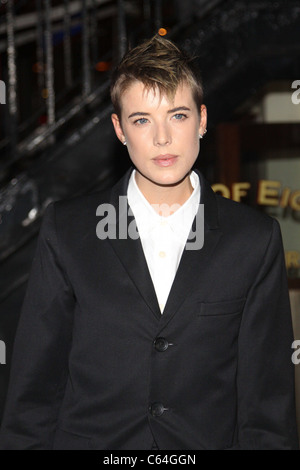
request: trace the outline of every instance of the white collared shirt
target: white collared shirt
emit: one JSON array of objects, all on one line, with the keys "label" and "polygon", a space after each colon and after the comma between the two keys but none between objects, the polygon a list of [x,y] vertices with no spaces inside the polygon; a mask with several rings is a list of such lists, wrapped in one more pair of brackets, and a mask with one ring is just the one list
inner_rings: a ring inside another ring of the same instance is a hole
[{"label": "white collared shirt", "polygon": [[166,217],[159,215],[149,202],[146,199],[138,187],[135,178],[136,171],[134,170],[131,175],[128,186],[127,196],[129,205],[135,218],[144,253],[162,314],[183,252],[194,218],[198,210],[200,201],[200,185],[198,176],[195,172],[191,172],[190,179],[193,191],[188,200],[173,213]]}]

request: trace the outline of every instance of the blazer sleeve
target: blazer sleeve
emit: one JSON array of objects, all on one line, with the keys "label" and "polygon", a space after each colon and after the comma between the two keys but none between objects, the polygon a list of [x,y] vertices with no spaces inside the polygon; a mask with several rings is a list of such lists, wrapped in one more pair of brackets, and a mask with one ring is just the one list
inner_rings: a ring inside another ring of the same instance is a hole
[{"label": "blazer sleeve", "polygon": [[238,439],[240,448],[265,450],[270,449],[298,449],[299,444],[297,432],[295,403],[294,366],[291,359],[293,336],[289,298],[283,248],[280,230],[278,223],[274,218],[272,232],[265,253],[255,280],[248,293],[240,329],[239,340],[239,358],[237,378],[238,394],[237,412],[238,416]]},{"label": "blazer sleeve", "polygon": [[37,245],[15,338],[6,403],[2,422],[0,438],[0,449],[51,449],[60,405],[63,397],[67,375],[68,365],[68,355],[72,338],[72,320],[75,301],[73,293],[64,269],[55,227],[55,203],[51,203],[47,208],[44,214]]}]

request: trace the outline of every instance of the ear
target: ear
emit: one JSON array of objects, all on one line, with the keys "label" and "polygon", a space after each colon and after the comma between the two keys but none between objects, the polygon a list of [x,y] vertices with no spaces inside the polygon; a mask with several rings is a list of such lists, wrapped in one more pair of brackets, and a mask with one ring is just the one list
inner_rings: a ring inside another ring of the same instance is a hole
[{"label": "ear", "polygon": [[123,144],[126,139],[123,133],[121,125],[120,120],[117,114],[113,113],[111,116],[111,118],[114,128],[116,135]]},{"label": "ear", "polygon": [[199,130],[199,134],[204,135],[207,127],[207,109],[205,105],[203,104],[200,109],[200,121]]}]

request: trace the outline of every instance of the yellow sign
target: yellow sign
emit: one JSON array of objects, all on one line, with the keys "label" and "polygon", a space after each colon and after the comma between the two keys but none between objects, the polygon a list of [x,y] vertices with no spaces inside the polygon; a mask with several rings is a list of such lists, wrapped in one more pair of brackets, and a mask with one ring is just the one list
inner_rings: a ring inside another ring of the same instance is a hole
[{"label": "yellow sign", "polygon": [[286,267],[291,270],[296,271],[300,268],[300,252],[296,251],[286,251],[285,253],[285,257]]},{"label": "yellow sign", "polygon": [[[262,205],[285,208],[289,205],[293,210],[300,211],[300,190],[292,190],[291,188],[282,186],[280,181],[264,180],[259,180],[257,187],[257,196],[256,200],[257,204]],[[248,182],[238,182],[232,184],[231,189],[226,185],[218,183],[212,185],[212,189],[216,192],[220,193],[225,197],[241,203],[242,197],[246,196],[252,185]]]}]

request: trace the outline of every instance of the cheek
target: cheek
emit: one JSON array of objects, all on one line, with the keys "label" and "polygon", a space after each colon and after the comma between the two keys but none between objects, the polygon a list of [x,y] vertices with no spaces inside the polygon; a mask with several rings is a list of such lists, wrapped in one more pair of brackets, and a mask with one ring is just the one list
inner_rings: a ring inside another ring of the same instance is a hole
[{"label": "cheek", "polygon": [[133,139],[128,139],[127,142],[127,147],[130,154],[134,157],[139,158],[143,152],[145,150],[146,146],[145,142],[139,140]]},{"label": "cheek", "polygon": [[138,149],[140,148],[148,142],[149,138],[146,131],[147,130],[131,128],[130,129],[126,129],[126,130],[125,134],[127,138],[127,142],[130,143],[131,147],[134,148]]},{"label": "cheek", "polygon": [[144,139],[139,139],[133,138],[132,140],[129,136],[127,139],[127,148],[129,156],[133,163],[138,164],[142,163],[145,156],[145,151],[146,153],[147,146],[143,140]]},{"label": "cheek", "polygon": [[195,130],[190,134],[188,142],[190,142],[190,150],[195,152],[198,153],[199,151],[200,145],[199,134],[198,130]]},{"label": "cheek", "polygon": [[191,161],[195,161],[197,159],[200,149],[200,144],[198,136],[198,133],[196,137],[193,137],[193,141],[190,146],[189,149],[189,153]]},{"label": "cheek", "polygon": [[180,131],[181,135],[181,138],[184,138],[185,142],[189,142],[188,141],[192,144],[194,144],[198,142],[199,136],[199,127],[195,121],[192,125],[187,128],[185,128]]}]

